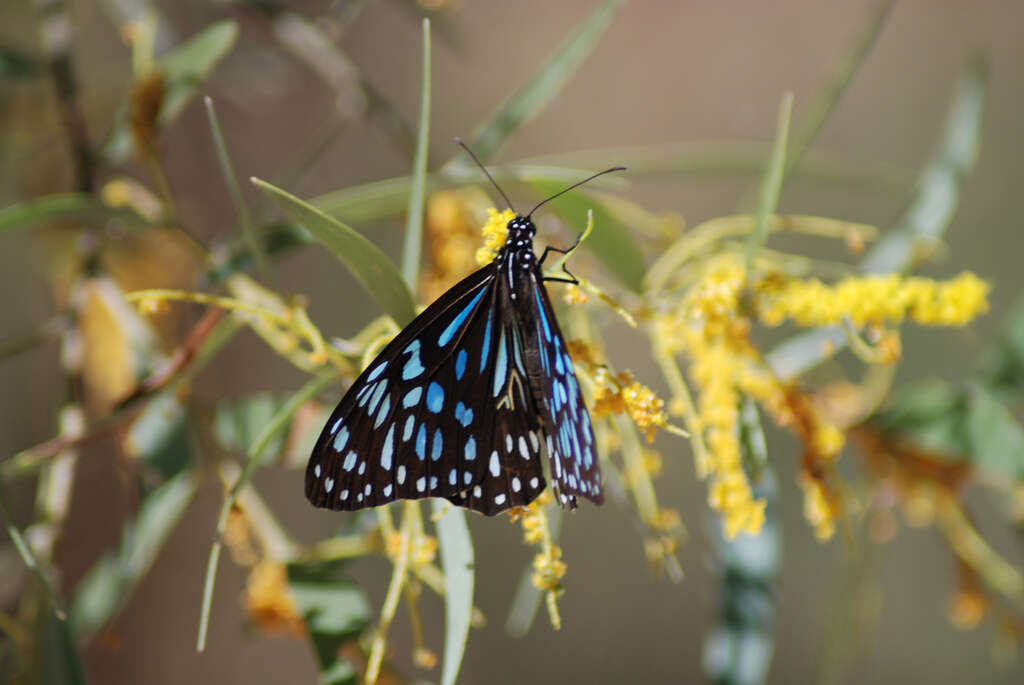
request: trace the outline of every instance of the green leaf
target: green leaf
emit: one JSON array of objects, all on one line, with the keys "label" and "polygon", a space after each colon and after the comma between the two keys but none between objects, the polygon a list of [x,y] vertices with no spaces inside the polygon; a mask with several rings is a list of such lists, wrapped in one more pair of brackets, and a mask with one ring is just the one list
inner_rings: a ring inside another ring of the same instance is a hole
[{"label": "green leaf", "polygon": [[170,478],[185,469],[191,463],[191,453],[185,421],[186,413],[181,394],[175,390],[168,390],[149,401],[132,423],[122,444],[127,454],[158,470],[164,479]]},{"label": "green leaf", "polygon": [[[470,146],[481,159],[485,160],[492,156],[507,137],[522,125],[538,114],[550,103],[595,47],[598,40],[610,24],[616,12],[625,0],[604,0],[572,32],[554,54],[549,57],[529,82],[505,100],[491,116],[477,128],[471,137]],[[461,156],[457,156],[447,164],[461,164]]]},{"label": "green leaf", "polygon": [[969,453],[971,448],[966,433],[964,422],[969,409],[967,393],[963,389],[942,381],[930,381],[910,387],[899,393],[888,409],[872,417],[871,421],[876,427],[901,439],[911,442],[921,448],[937,454],[955,458]]},{"label": "green leaf", "polygon": [[975,465],[990,472],[999,477],[1018,480],[1024,477],[1024,428],[1009,409],[1000,402],[996,397],[981,386],[975,385],[969,391],[969,406],[966,423],[967,433],[971,447],[968,456]]},{"label": "green leaf", "polygon": [[365,594],[357,585],[341,574],[337,565],[291,564],[288,568],[288,578],[289,588],[297,608],[307,627],[319,662],[320,674],[318,682],[322,685],[344,685],[358,682],[355,668],[341,657],[341,648],[348,643],[355,642],[370,623],[371,610]]},{"label": "green leaf", "polygon": [[39,632],[42,638],[39,651],[40,667],[39,685],[85,685],[86,679],[78,646],[68,621],[61,620],[51,614],[43,614],[41,618],[42,628]]},{"label": "green leaf", "polygon": [[914,266],[920,247],[931,249],[949,227],[958,204],[960,190],[963,182],[973,169],[980,146],[987,88],[987,64],[977,61],[970,64],[960,81],[945,128],[936,151],[919,178],[917,192],[907,209],[891,230],[871,248],[862,261],[861,268],[865,273],[887,273],[895,271],[905,271]]},{"label": "green leaf", "polygon": [[454,685],[461,665],[469,630],[472,611],[474,586],[474,554],[472,542],[463,510],[453,506],[442,499],[431,499],[435,514],[443,513],[437,523],[441,560],[446,580],[445,599],[446,627],[441,678],[440,685]]},{"label": "green leaf", "polygon": [[253,178],[252,182],[269,195],[293,221],[301,224],[330,249],[364,287],[385,312],[390,315],[399,326],[404,326],[415,318],[414,300],[400,272],[383,252],[358,232],[287,192],[259,179]]},{"label": "green leaf", "polygon": [[[214,433],[221,445],[230,450],[240,453],[248,453],[283,404],[284,400],[268,393],[256,393],[233,399],[219,402],[215,410],[213,425]],[[286,437],[278,432],[268,443],[266,453],[271,460],[279,453]]]},{"label": "green leaf", "polygon": [[[582,246],[590,251],[625,285],[636,292],[641,292],[646,265],[644,255],[630,234],[629,229],[600,203],[593,202],[584,190],[565,194],[552,200],[547,204],[571,226],[584,227],[587,223],[587,212],[592,209],[594,213],[594,229]],[[530,183],[545,197],[553,195],[565,188],[551,182],[535,180]]]},{"label": "green leaf", "polygon": [[[176,119],[217,64],[231,51],[238,36],[238,24],[233,20],[223,20],[211,24],[194,36],[170,50],[157,60],[157,65],[164,78],[164,95],[157,121],[161,128],[165,128]],[[126,106],[119,112],[115,126],[104,146],[104,154],[113,163],[123,162],[130,156],[132,145],[128,123],[128,110]]]},{"label": "green leaf", "polygon": [[149,222],[132,210],[125,208],[114,208],[107,205],[91,194],[83,193],[66,193],[38,197],[0,209],[0,233],[8,230],[25,229],[37,225],[60,221],[103,221],[118,220],[133,225],[145,225]]},{"label": "green leaf", "polygon": [[988,345],[982,355],[977,375],[983,385],[1007,400],[1014,402],[1019,401],[1024,393],[1024,298],[1020,298],[1009,314],[996,341]]},{"label": "green leaf", "polygon": [[762,179],[755,214],[755,229],[748,237],[746,248],[745,269],[748,274],[751,272],[753,259],[765,240],[767,233],[767,224],[769,216],[775,214],[782,186],[786,161],[786,149],[792,108],[793,96],[791,92],[786,92],[781,99],[777,121],[777,127],[770,159]]},{"label": "green leaf", "polygon": [[233,48],[239,32],[238,23],[229,19],[213,23],[191,38],[172,49],[160,58],[159,63],[165,77],[165,95],[159,118],[160,123],[165,126],[176,118],[195,94],[199,86],[207,77],[220,60],[224,58]]},{"label": "green leaf", "polygon": [[0,79],[9,80],[25,80],[35,78],[41,75],[45,69],[42,62],[26,54],[5,46],[0,46]]},{"label": "green leaf", "polygon": [[430,20],[424,17],[422,24],[422,86],[419,122],[415,155],[413,166],[411,191],[409,195],[404,248],[403,253],[402,272],[410,289],[415,290],[418,284],[422,245],[423,218],[429,147],[431,93],[431,61]]},{"label": "green leaf", "polygon": [[77,587],[71,604],[71,619],[77,639],[84,641],[101,629],[126,605],[131,594],[152,565],[169,536],[183,516],[197,489],[196,480],[192,472],[183,472],[162,485],[143,500],[136,519],[125,526],[118,549],[107,553],[89,570]]}]

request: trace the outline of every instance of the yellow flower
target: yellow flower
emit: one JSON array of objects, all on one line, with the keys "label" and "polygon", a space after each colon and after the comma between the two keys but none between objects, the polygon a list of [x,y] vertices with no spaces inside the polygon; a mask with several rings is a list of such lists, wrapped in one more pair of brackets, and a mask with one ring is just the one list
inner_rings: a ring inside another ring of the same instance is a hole
[{"label": "yellow flower", "polygon": [[561,559],[561,549],[556,545],[551,545],[547,553],[543,552],[537,554],[533,560],[534,572],[532,579],[533,583],[537,588],[550,592],[558,592],[561,588],[561,580],[567,570],[567,566]]},{"label": "yellow flower", "polygon": [[857,327],[887,322],[899,323],[907,318],[921,325],[962,326],[988,309],[987,296],[990,286],[970,272],[964,272],[952,280],[941,281],[920,277],[905,277],[897,274],[848,277],[833,285],[827,285],[817,280],[785,280],[780,284],[777,279],[767,280],[757,285],[757,308],[759,321],[770,326],[777,326],[789,319],[800,326],[818,326],[836,324],[847,318]]},{"label": "yellow flower", "polygon": [[476,251],[476,260],[479,265],[485,265],[493,261],[495,254],[504,245],[507,235],[507,224],[515,218],[515,214],[510,208],[500,212],[494,208],[488,208],[488,221],[481,230],[485,240],[485,245]]},{"label": "yellow flower", "polygon": [[287,572],[282,564],[267,559],[254,566],[248,578],[244,598],[244,604],[251,620],[261,629],[270,633],[279,633],[303,636],[306,632],[304,623],[296,608],[287,586]]}]

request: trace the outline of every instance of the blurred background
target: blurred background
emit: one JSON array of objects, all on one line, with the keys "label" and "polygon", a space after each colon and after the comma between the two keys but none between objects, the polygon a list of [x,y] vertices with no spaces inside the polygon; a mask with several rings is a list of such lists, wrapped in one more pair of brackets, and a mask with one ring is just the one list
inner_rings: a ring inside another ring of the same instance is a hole
[{"label": "blurred background", "polygon": [[[732,212],[760,173],[774,131],[780,95],[791,89],[798,120],[880,15],[885,18],[856,73],[807,155],[807,172],[788,178],[779,209],[888,227],[906,208],[920,170],[935,151],[961,74],[973,57],[988,61],[989,85],[980,157],[963,186],[943,257],[925,272],[943,278],[969,268],[993,283],[992,312],[965,330],[907,328],[898,384],[934,377],[960,381],[1021,290],[1019,194],[1024,137],[1018,112],[1024,103],[1024,7],[1021,3],[901,0],[881,15],[879,2],[661,2],[633,0],[623,5],[590,55],[549,106],[507,139],[490,163],[585,153],[594,169],[626,162],[616,150],[679,146],[681,159],[722,155],[722,163],[631,179],[626,196],[654,212],[677,215],[689,225]],[[302,198],[409,172],[420,93],[420,16],[433,16],[432,168],[457,153],[452,136],[467,136],[535,71],[597,3],[591,0],[497,2],[465,1],[288,2],[286,9],[319,25],[347,59],[355,88],[326,79],[288,44],[263,2],[73,0],[66,3],[82,124],[94,140],[102,140],[128,94],[133,66],[122,26],[149,4],[158,14],[157,53],[225,17],[239,22],[237,42],[200,86],[215,102],[237,175],[268,178]],[[504,617],[530,552],[507,520],[469,516],[477,555],[477,600],[488,624],[470,634],[461,683],[698,681],[703,638],[718,618],[720,591],[707,533],[706,487],[696,479],[686,440],[662,433],[655,444],[666,459],[658,487],[663,506],[678,508],[690,533],[678,556],[686,579],[679,583],[652,576],[632,519],[614,506],[583,506],[565,521],[562,542],[567,569],[562,631],[553,632],[542,612],[527,637],[513,641],[503,630]],[[948,617],[957,571],[935,529],[903,526],[883,543],[861,546],[839,537],[821,545],[803,520],[800,495],[789,466],[799,453],[793,438],[771,433],[772,458],[782,465],[779,485],[784,554],[779,579],[772,683],[1020,683],[1024,665],[1001,649],[994,621],[962,631]],[[241,601],[246,569],[222,559],[206,653],[194,649],[205,563],[224,489],[210,476],[122,612],[84,652],[84,666],[91,683],[312,682],[317,668],[306,640],[264,634],[247,624]],[[0,205],[75,188],[75,172],[50,78],[0,80]],[[101,438],[82,446],[66,527],[55,553],[61,569],[60,586],[69,591],[112,543],[138,502],[113,443]],[[235,212],[221,175],[201,101],[196,97],[159,139],[166,177],[178,200],[177,214],[198,241],[210,243],[235,230]],[[65,390],[58,345],[51,341],[0,361],[0,460],[54,437]],[[59,238],[19,230],[0,235],[0,325],[5,341],[35,331],[59,311]],[[273,264],[275,288],[306,297],[311,317],[327,336],[351,336],[379,313],[326,250],[303,247]],[[307,379],[246,330],[195,378],[194,397],[208,404],[254,391],[291,392]],[[337,528],[337,514],[315,510],[304,500],[299,469],[267,468],[254,481],[283,524],[302,542],[320,540]],[[41,55],[40,2],[8,0],[0,5],[0,44],[23,55]],[[1018,567],[1024,562],[1020,533],[1005,522],[1005,501],[970,492],[967,500],[990,542]],[[623,331],[609,348],[609,358],[659,389],[643,340]],[[369,558],[350,567],[376,609],[383,599],[391,568],[383,558]],[[353,224],[391,254],[399,254],[402,218]],[[440,654],[444,605],[431,595],[420,602],[429,647]],[[400,611],[390,641],[396,664],[409,671],[410,630]],[[24,521],[34,498],[31,480],[8,483],[10,506]],[[200,309],[165,324],[179,336],[191,329]],[[536,196],[524,188],[510,188],[513,202],[526,206]],[[174,268],[177,252],[137,268]],[[125,169],[149,182],[151,169],[130,160]],[[11,606],[15,590],[0,580],[0,606]],[[265,201],[246,182],[242,190],[253,206]],[[187,268],[167,280],[187,287]],[[22,574],[16,557],[2,573]]]}]

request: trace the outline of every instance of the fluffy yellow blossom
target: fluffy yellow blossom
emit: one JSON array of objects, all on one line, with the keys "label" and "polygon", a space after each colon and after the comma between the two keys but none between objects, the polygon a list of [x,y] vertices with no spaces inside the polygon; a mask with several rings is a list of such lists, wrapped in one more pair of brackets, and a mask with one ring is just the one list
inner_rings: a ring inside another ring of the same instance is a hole
[{"label": "fluffy yellow blossom", "polygon": [[[726,536],[731,538],[740,533],[758,534],[765,520],[765,502],[754,497],[751,485],[744,469],[739,434],[739,405],[744,395],[756,401],[777,424],[794,429],[805,444],[804,469],[823,476],[843,445],[843,433],[824,421],[805,398],[774,376],[749,339],[751,323],[744,306],[746,275],[741,263],[733,257],[722,257],[711,262],[685,298],[682,309],[655,318],[656,335],[662,352],[684,351],[690,358],[690,374],[698,390],[696,424],[690,428],[702,432],[707,452],[697,466],[698,476],[709,479],[708,504],[723,515]],[[808,519],[823,533],[824,521],[833,522],[836,508],[831,495],[818,479],[816,491],[832,516],[824,516],[825,506],[809,507]],[[761,292],[776,292],[785,287],[786,282],[774,278]]]},{"label": "fluffy yellow blossom", "polygon": [[261,629],[267,632],[289,634],[300,636],[305,635],[305,625],[296,608],[287,586],[287,571],[281,563],[265,560],[254,566],[248,578],[244,596],[244,605],[251,620]]},{"label": "fluffy yellow blossom", "polygon": [[667,426],[667,415],[664,410],[664,401],[660,398],[648,387],[634,380],[632,375],[627,370],[614,375],[605,367],[598,367],[594,373],[595,384],[593,414],[597,418],[603,418],[613,414],[627,414],[642,431],[646,434],[648,441],[653,441],[655,431],[657,427]]},{"label": "fluffy yellow blossom", "polygon": [[479,265],[485,265],[491,262],[499,249],[504,245],[507,235],[507,224],[515,218],[515,214],[510,208],[500,212],[494,208],[488,208],[488,219],[481,231],[485,240],[485,245],[476,251],[476,260]]},{"label": "fluffy yellow blossom", "polygon": [[667,426],[667,414],[663,411],[664,403],[652,390],[640,383],[634,381],[620,391],[627,412],[637,426],[645,432],[649,442],[653,441],[656,428]]},{"label": "fluffy yellow blossom", "polygon": [[990,286],[970,272],[964,272],[952,280],[941,281],[920,277],[907,277],[896,274],[848,277],[831,286],[816,280],[786,280],[781,283],[774,279],[758,286],[757,312],[761,322],[774,327],[789,319],[800,326],[817,326],[837,324],[847,318],[857,327],[888,322],[899,323],[907,319],[922,325],[941,326],[962,326],[988,309],[987,296]]},{"label": "fluffy yellow blossom", "polygon": [[477,267],[475,255],[479,242],[479,224],[485,208],[489,202],[485,194],[474,188],[439,191],[428,198],[425,220],[425,247],[428,258],[421,279],[421,289],[428,300],[434,300],[458,280]]},{"label": "fluffy yellow blossom", "polygon": [[551,545],[547,551],[539,553],[533,558],[534,573],[532,577],[533,584],[539,589],[550,592],[558,592],[561,588],[561,580],[567,570],[567,566],[561,559],[561,549],[556,545]]}]

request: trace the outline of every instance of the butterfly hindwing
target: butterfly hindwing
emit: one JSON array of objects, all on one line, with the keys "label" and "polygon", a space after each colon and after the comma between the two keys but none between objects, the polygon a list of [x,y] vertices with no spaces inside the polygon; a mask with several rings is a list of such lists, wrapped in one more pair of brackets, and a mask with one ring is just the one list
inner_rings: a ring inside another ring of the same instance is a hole
[{"label": "butterfly hindwing", "polygon": [[555,481],[558,499],[563,504],[575,505],[576,497],[583,496],[598,504],[603,501],[601,476],[591,421],[583,399],[572,361],[538,269],[536,278],[531,280],[533,286],[525,297],[533,314],[526,319],[533,322],[532,330],[523,331],[530,348],[527,357],[530,361],[532,382],[540,389],[536,394],[543,422],[544,440],[549,459],[551,477]]}]

